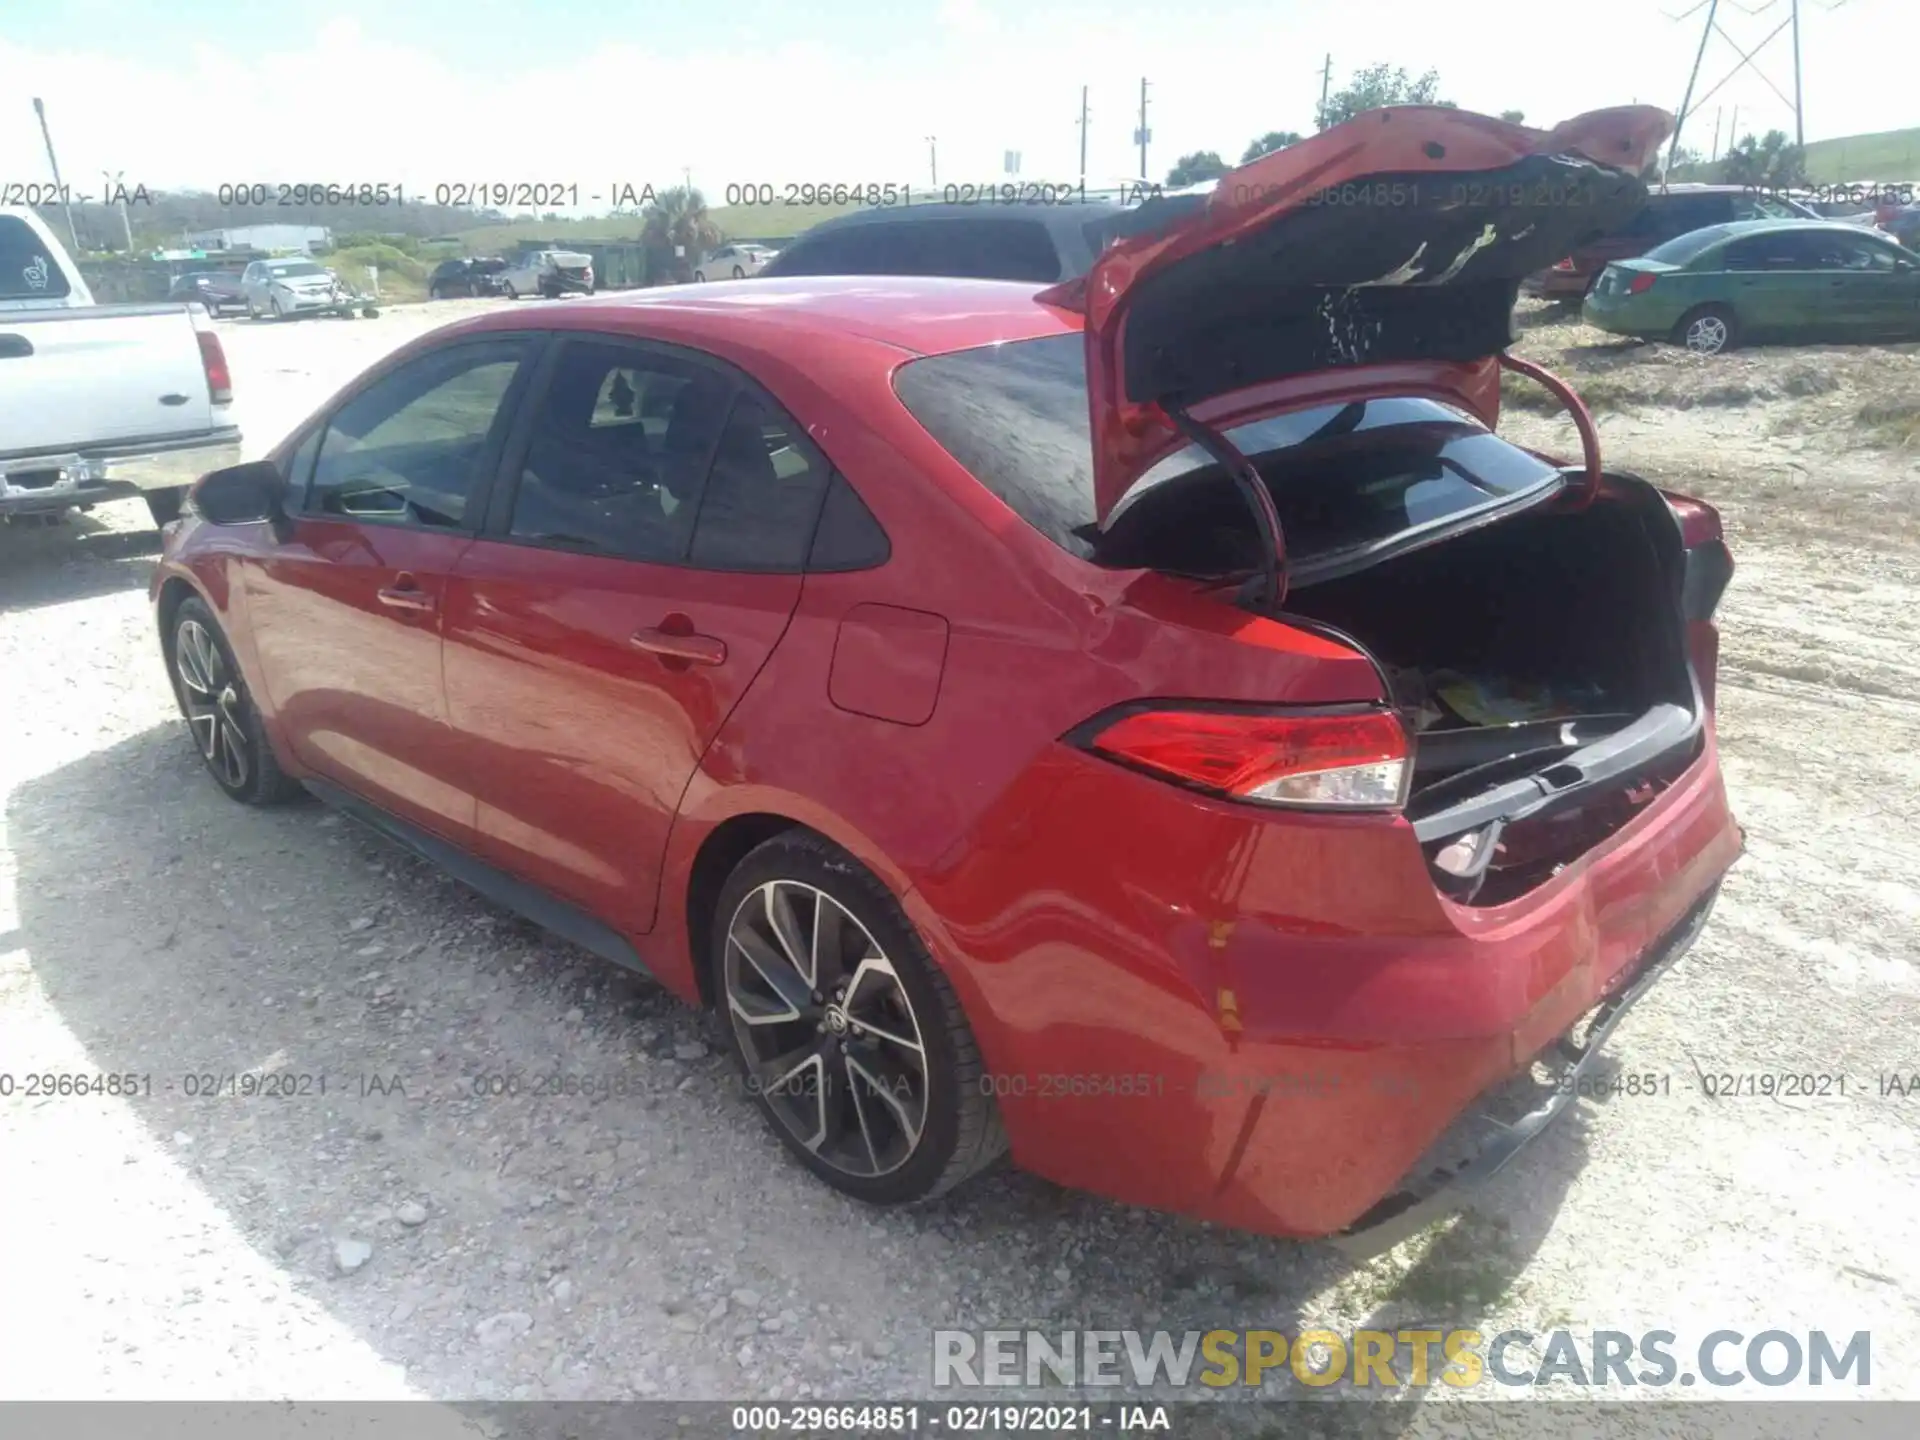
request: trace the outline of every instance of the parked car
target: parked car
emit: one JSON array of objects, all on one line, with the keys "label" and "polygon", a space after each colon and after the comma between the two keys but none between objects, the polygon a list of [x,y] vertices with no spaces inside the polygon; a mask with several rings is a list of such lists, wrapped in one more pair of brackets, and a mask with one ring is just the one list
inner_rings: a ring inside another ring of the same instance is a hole
[{"label": "parked car", "polygon": [[282,320],[317,314],[350,315],[358,311],[370,315],[376,313],[370,297],[355,296],[332,270],[306,258],[283,258],[252,261],[241,276],[241,286],[249,318]]},{"label": "parked car", "polygon": [[1882,227],[1897,243],[1909,250],[1920,251],[1920,204],[1902,207],[1891,214]]},{"label": "parked car", "polygon": [[435,300],[458,297],[476,297],[502,293],[500,287],[500,276],[508,269],[508,261],[497,257],[477,258],[454,258],[443,261],[430,273],[428,280],[428,297]]},{"label": "parked car", "polygon": [[241,436],[231,417],[232,381],[224,352],[207,313],[186,303],[98,304],[62,244],[31,208],[0,209],[0,473],[0,518],[26,514],[45,516],[122,498],[143,497],[157,523],[175,519],[187,486],[209,470],[231,465],[239,459]]},{"label": "parked car", "polygon": [[730,242],[715,249],[693,270],[693,279],[698,282],[745,278],[759,274],[765,265],[780,253],[776,250],[750,242]]},{"label": "parked car", "polygon": [[591,294],[594,289],[594,275],[591,257],[583,253],[555,250],[544,250],[524,255],[510,263],[496,276],[500,291],[512,299],[535,294],[553,299],[569,293]]},{"label": "parked car", "polygon": [[1103,248],[1122,207],[1104,202],[1055,204],[931,204],[867,209],[827,220],[806,231],[760,270],[762,277],[833,275],[909,275],[1008,280],[1047,283],[1084,275]]},{"label": "parked car", "polygon": [[198,301],[207,307],[211,314],[217,315],[227,310],[245,310],[246,299],[239,275],[223,271],[205,271],[185,274],[175,278],[169,287],[168,300]]},{"label": "parked car", "polygon": [[[190,732],[219,787],[256,804],[308,787],[483,891],[717,1014],[753,1101],[798,1162],[851,1197],[891,1204],[942,1193],[998,1159],[1130,1202],[1369,1250],[1425,1227],[1575,1097],[1613,1024],[1692,942],[1740,845],[1714,747],[1714,609],[1732,568],[1713,509],[1605,467],[1591,433],[1579,464],[1549,462],[1493,432],[1518,282],[1587,229],[1625,222],[1645,194],[1636,172],[1672,121],[1638,106],[1535,132],[1452,110],[1411,110],[1392,128],[1364,115],[1236,171],[1247,187],[1174,230],[1116,242],[1081,286],[927,278],[762,280],[727,294],[681,286],[444,326],[376,364],[259,461],[204,478],[153,574],[160,645]],[[1422,1152],[1535,1056],[1570,1063],[1527,1119],[1432,1189]],[[1309,204],[1305,180],[1370,187],[1392,175],[1413,198],[1390,208]],[[1508,202],[1580,184],[1593,205]]]},{"label": "parked car", "polygon": [[1715,354],[1749,339],[1794,341],[1920,339],[1920,257],[1883,235],[1842,222],[1752,221],[1705,228],[1674,240],[1639,258],[1611,263],[1584,304],[1584,318],[1610,333],[1671,340],[1701,354]]},{"label": "parked car", "polygon": [[1707,226],[1752,219],[1820,219],[1812,209],[1787,197],[1737,185],[1675,184],[1651,192],[1644,210],[1621,231],[1583,244],[1548,268],[1527,279],[1524,292],[1542,298],[1568,299],[1584,297],[1610,262],[1638,256],[1671,239]]}]

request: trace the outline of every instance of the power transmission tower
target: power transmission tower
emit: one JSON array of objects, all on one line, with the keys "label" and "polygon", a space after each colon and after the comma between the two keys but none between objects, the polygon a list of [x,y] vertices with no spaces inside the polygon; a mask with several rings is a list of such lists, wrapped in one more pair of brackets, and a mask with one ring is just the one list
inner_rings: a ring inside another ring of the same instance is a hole
[{"label": "power transmission tower", "polygon": [[[1796,144],[1804,144],[1804,123],[1799,56],[1799,0],[1789,0],[1790,14],[1750,50],[1742,48],[1717,22],[1719,0],[1706,0],[1706,16],[1694,62],[1661,169],[1662,184],[1677,152],[1682,130],[1689,117],[1738,74],[1751,67],[1777,96],[1794,111]],[[1791,28],[1794,59],[1794,96],[1790,101],[1756,64],[1756,57],[1778,36]],[[1693,96],[1709,41],[1716,32],[1740,58],[1739,63],[1694,103]],[[1736,129],[1729,139],[1729,148],[1738,137],[1736,108]]]}]

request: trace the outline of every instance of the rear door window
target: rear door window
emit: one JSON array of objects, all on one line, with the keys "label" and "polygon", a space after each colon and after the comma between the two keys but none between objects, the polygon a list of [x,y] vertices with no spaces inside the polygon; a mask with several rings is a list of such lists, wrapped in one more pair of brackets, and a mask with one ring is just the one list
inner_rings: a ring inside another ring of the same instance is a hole
[{"label": "rear door window", "polygon": [[72,291],[67,277],[46,243],[18,216],[0,215],[0,300],[53,300],[66,298]]}]

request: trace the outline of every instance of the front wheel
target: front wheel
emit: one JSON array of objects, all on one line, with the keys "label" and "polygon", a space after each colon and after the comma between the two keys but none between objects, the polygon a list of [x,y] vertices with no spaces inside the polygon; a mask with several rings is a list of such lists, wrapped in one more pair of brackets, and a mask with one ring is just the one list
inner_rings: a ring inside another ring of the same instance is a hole
[{"label": "front wheel", "polygon": [[1706,305],[1689,312],[1679,321],[1674,333],[1674,340],[1696,354],[1715,355],[1731,348],[1738,342],[1737,320],[1730,310],[1721,305]]},{"label": "front wheel", "polygon": [[741,279],[745,278],[745,272],[743,266],[735,265],[732,270],[732,277],[736,279]]},{"label": "front wheel", "polygon": [[510,282],[503,284],[503,292],[507,298],[515,300],[519,299],[519,293],[514,285]]},{"label": "front wheel", "polygon": [[281,770],[229,646],[209,608],[197,597],[184,600],[174,615],[167,641],[168,667],[180,707],[206,768],[225,793],[241,803],[262,805],[282,802],[300,794],[301,786]]},{"label": "front wheel", "polygon": [[761,844],[740,863],[722,890],[710,943],[713,986],[750,1094],[784,1145],[814,1174],[849,1196],[878,1205],[908,1204],[942,1195],[998,1160],[1007,1142],[979,1051],[954,991],[885,885],[840,850],[817,835],[791,831]]}]

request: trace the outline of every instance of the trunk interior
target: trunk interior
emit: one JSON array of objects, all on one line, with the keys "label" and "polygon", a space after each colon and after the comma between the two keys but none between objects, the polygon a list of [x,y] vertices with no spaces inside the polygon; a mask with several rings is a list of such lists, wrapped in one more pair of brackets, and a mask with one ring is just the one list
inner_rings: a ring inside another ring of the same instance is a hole
[{"label": "trunk interior", "polygon": [[1690,764],[1701,742],[1679,591],[1685,552],[1664,499],[1644,481],[1622,480],[1584,511],[1543,506],[1339,578],[1297,588],[1288,595],[1281,618],[1332,627],[1359,644],[1380,664],[1413,742],[1413,774],[1406,812],[1422,841],[1437,883],[1454,898],[1489,905],[1525,892],[1624,824]]}]

